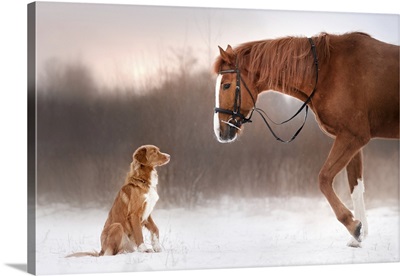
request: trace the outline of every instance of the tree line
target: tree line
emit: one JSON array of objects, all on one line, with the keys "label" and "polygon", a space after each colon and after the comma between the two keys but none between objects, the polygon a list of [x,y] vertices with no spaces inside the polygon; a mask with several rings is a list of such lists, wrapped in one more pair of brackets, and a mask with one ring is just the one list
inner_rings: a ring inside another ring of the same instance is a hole
[{"label": "tree line", "polygon": [[[89,68],[82,64],[58,64],[57,67],[48,68],[38,85],[37,99],[37,172],[38,200],[40,204],[60,202],[85,206],[111,204],[128,171],[133,151],[142,144],[153,144],[171,155],[171,163],[159,169],[159,205],[192,207],[225,196],[250,198],[272,196],[282,197],[297,196],[321,196],[317,183],[318,173],[328,153],[333,141],[322,133],[311,115],[299,138],[287,145],[281,144],[272,137],[256,114],[252,124],[246,126],[238,141],[230,144],[219,144],[213,134],[214,80],[208,69],[195,71],[181,70],[167,76],[153,76],[151,81],[158,82],[157,86],[146,88],[113,89],[100,87],[96,84]],[[375,141],[365,149],[365,172],[367,199],[378,196],[382,198],[393,197],[398,193],[398,174],[399,152],[398,143],[387,141],[381,142]],[[301,102],[289,101],[281,95],[268,93],[260,98],[258,105],[264,107],[269,114],[278,121],[290,115],[290,110],[294,111]],[[289,137],[301,123],[301,118],[288,125],[277,127],[277,132],[284,137]],[[343,173],[336,178],[336,189],[348,198],[347,179]]]}]

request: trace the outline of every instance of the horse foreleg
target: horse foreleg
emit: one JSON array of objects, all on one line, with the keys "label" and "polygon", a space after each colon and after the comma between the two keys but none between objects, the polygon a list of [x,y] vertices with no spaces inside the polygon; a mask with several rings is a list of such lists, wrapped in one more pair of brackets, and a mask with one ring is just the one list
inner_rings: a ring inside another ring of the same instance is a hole
[{"label": "horse foreleg", "polygon": [[[368,226],[366,216],[363,192],[364,194],[364,185],[362,175],[363,171],[362,162],[362,150],[360,150],[352,159],[346,168],[347,172],[348,180],[350,188],[351,196],[353,202],[354,214],[355,219],[360,220],[362,224],[362,237],[363,239],[367,236],[368,232]],[[348,244],[349,246],[356,247],[360,247],[360,243],[356,240],[353,237]]]},{"label": "horse foreleg", "polygon": [[337,136],[328,157],[321,170],[319,176],[319,185],[322,192],[324,194],[332,208],[338,220],[346,227],[349,232],[357,241],[360,241],[362,222],[354,219],[353,215],[337,196],[333,188],[333,181],[335,177],[353,158],[367,142],[366,140],[355,137],[351,135],[342,135]]}]

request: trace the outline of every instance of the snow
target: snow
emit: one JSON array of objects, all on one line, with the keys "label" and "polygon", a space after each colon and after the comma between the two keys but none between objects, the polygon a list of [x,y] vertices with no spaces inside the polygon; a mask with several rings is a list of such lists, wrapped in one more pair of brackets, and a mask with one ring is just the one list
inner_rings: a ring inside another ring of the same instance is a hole
[{"label": "snow", "polygon": [[[347,247],[346,243],[350,237],[346,230],[336,219],[327,202],[321,198],[274,198],[238,200],[226,198],[220,201],[210,203],[205,207],[198,207],[191,210],[181,208],[161,209],[156,205],[152,215],[160,231],[160,241],[163,251],[159,253],[141,253],[137,252],[107,257],[98,257],[64,258],[72,252],[100,250],[100,234],[108,213],[106,208],[100,209],[92,208],[83,210],[64,205],[38,206],[37,211],[37,274],[59,274],[164,270],[253,267],[299,265],[395,262],[400,261],[399,246],[399,210],[397,204],[367,208],[367,218],[370,226],[368,238],[362,243],[362,248]],[[151,244],[150,233],[144,230],[147,245]]]}]

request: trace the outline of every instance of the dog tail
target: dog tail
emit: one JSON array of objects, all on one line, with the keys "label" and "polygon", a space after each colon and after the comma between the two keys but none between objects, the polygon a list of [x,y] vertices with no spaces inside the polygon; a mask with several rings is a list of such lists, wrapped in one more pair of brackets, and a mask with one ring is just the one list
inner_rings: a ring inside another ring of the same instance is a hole
[{"label": "dog tail", "polygon": [[102,256],[101,251],[100,253],[95,251],[91,252],[78,252],[65,256],[65,258],[76,257],[82,257],[86,256],[97,257]]}]

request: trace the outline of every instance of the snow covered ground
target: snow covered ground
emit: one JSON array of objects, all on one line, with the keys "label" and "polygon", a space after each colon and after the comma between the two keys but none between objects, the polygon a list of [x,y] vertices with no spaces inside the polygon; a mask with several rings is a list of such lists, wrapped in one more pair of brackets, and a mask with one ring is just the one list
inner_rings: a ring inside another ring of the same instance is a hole
[{"label": "snow covered ground", "polygon": [[[227,199],[212,203],[207,207],[199,207],[192,210],[180,209],[160,209],[155,207],[153,217],[160,230],[160,238],[164,252],[147,254],[137,252],[109,257],[101,257],[63,258],[68,254],[78,251],[100,250],[100,236],[108,211],[107,209],[77,209],[64,205],[40,206],[37,210],[37,274],[58,274],[168,270],[216,268],[254,267],[297,265],[396,262],[400,261],[399,230],[399,210],[396,204],[367,209],[369,235],[361,248],[352,248],[345,246],[350,238],[346,230],[335,218],[325,199],[295,198],[279,199],[267,198],[242,200]],[[147,238],[150,233],[144,232]]]}]

